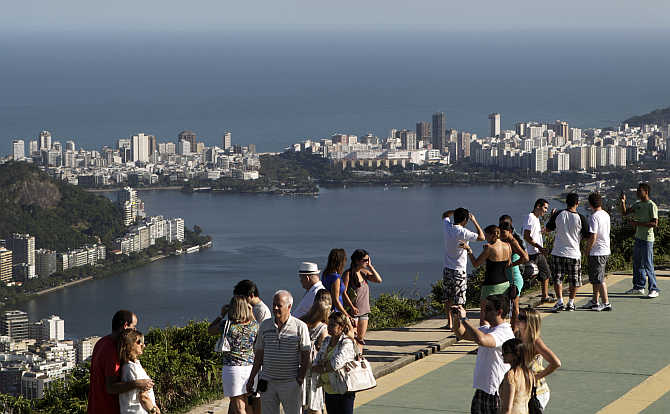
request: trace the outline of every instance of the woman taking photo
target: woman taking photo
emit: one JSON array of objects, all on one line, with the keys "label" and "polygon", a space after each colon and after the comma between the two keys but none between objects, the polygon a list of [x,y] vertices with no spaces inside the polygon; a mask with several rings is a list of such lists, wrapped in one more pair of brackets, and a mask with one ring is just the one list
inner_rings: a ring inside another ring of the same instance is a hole
[{"label": "woman taking photo", "polygon": [[329,254],[327,264],[322,274],[322,282],[324,286],[331,294],[333,305],[332,310],[343,314],[348,318],[352,318],[345,309],[344,304],[351,302],[346,294],[347,286],[344,282],[341,276],[346,263],[346,254],[344,249],[337,248],[331,250]]},{"label": "woman taking photo", "polygon": [[328,320],[328,333],[330,336],[326,338],[315,359],[312,369],[313,373],[320,374],[319,378],[325,392],[325,402],[327,413],[348,414],[352,414],[354,405],[355,393],[353,392],[338,393],[331,382],[331,377],[329,373],[342,369],[346,364],[355,360],[356,354],[354,343],[352,339],[347,334],[352,328],[347,318],[341,313],[336,312],[331,314]]},{"label": "woman taking photo", "polygon": [[508,340],[503,343],[502,348],[503,361],[511,366],[510,370],[506,373],[502,382],[499,388],[500,402],[500,408],[499,413],[504,414],[528,414],[528,403],[530,399],[533,385],[535,380],[533,375],[528,366],[526,347],[520,339],[514,338]]},{"label": "woman taking photo", "polygon": [[[229,413],[238,414],[253,414],[252,406],[248,405],[246,387],[254,361],[254,354],[253,347],[258,331],[259,326],[254,318],[251,306],[244,296],[236,295],[231,300],[230,304],[222,308],[221,315],[227,314],[231,324],[225,336],[231,350],[222,352],[223,361],[222,372],[223,395],[230,398]],[[208,329],[209,335],[222,335],[225,324],[223,317],[219,315],[210,325]]]},{"label": "woman taking photo", "polygon": [[[537,382],[536,387],[537,387],[536,394],[544,410],[549,400],[550,393],[546,378],[557,369],[561,367],[561,361],[553,351],[545,344],[540,335],[541,327],[541,316],[537,310],[530,308],[522,308],[519,313],[517,323],[517,336],[526,345],[527,356],[526,358]],[[548,365],[545,369],[542,360],[548,361]]]},{"label": "woman taking photo", "polygon": [[368,282],[377,283],[382,283],[382,277],[373,266],[368,252],[362,249],[356,249],[351,256],[350,268],[344,273],[342,278],[344,285],[352,288],[355,292],[355,296],[353,304],[348,296],[344,298],[348,300],[356,321],[356,328],[357,332],[355,336],[357,341],[361,346],[365,344],[364,338],[367,330],[370,310],[370,292]]},{"label": "woman taking photo", "polygon": [[[307,324],[309,330],[311,345],[311,360],[313,362],[326,337],[328,336],[327,327],[328,317],[331,311],[332,303],[330,292],[325,289],[321,289],[316,294],[314,302],[309,311],[300,319]],[[311,378],[311,369],[308,369],[303,384],[303,413],[319,414],[323,411],[324,405],[323,389],[317,380]]]},{"label": "woman taking photo", "polygon": [[[145,347],[144,338],[142,333],[133,329],[126,329],[121,333],[119,341],[119,361],[121,365],[121,381],[128,382],[143,379],[150,379],[141,364],[138,358],[142,355]],[[120,414],[141,413],[160,414],[160,410],[156,405],[153,388],[145,391],[135,388],[136,389],[119,394]]]}]

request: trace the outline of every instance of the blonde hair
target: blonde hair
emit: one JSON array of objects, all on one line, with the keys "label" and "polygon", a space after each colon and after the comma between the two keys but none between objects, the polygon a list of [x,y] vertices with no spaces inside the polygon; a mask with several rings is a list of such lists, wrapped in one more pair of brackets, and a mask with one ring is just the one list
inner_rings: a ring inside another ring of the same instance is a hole
[{"label": "blonde hair", "polygon": [[541,330],[541,317],[539,312],[532,308],[528,307],[520,309],[519,314],[525,315],[526,319],[526,328],[525,333],[521,333],[521,339],[525,345],[526,358],[528,362],[532,361],[536,354],[535,343],[540,336]]},{"label": "blonde hair", "polygon": [[119,360],[121,364],[125,364],[132,360],[131,355],[132,350],[137,341],[143,338],[143,334],[139,331],[132,329],[126,329],[121,332],[119,339],[118,346]]},{"label": "blonde hair", "polygon": [[253,315],[251,305],[247,301],[245,297],[241,295],[234,295],[230,302],[230,308],[228,312],[228,317],[230,321],[237,323],[244,323],[248,322],[253,319]]},{"label": "blonde hair", "polygon": [[332,298],[330,292],[326,289],[322,289],[317,292],[312,306],[308,312],[300,318],[304,322],[310,326],[319,322],[327,323],[328,318],[332,305]]}]

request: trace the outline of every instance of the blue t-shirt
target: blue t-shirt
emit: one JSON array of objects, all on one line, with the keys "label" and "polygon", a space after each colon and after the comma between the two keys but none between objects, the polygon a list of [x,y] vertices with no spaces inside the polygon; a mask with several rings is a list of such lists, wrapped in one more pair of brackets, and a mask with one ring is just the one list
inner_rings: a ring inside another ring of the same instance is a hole
[{"label": "blue t-shirt", "polygon": [[[339,303],[343,305],[342,294],[344,290],[344,283],[342,282],[341,275],[337,273],[331,273],[323,276],[322,282],[325,288],[332,293],[333,292],[332,285],[335,281],[339,281],[340,285],[339,298],[338,296]],[[337,310],[336,306],[333,304],[332,310]]]}]

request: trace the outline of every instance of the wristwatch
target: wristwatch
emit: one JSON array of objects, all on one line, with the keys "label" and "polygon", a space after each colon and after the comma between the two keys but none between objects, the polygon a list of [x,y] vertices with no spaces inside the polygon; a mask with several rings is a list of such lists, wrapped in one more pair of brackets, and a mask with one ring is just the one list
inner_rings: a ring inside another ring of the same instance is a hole
[{"label": "wristwatch", "polygon": [[467,316],[465,317],[461,317],[460,320],[462,322],[468,321],[469,319]]}]

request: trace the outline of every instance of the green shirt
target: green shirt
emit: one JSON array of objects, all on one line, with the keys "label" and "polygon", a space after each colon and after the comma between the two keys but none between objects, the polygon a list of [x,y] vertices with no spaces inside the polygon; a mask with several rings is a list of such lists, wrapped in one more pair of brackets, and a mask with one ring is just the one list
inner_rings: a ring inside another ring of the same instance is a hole
[{"label": "green shirt", "polygon": [[[632,207],[634,220],[638,222],[649,222],[658,218],[658,210],[656,205],[653,201],[650,200],[646,201],[637,201]],[[652,227],[637,226],[634,238],[641,240],[650,242],[654,242],[654,233]]]}]

